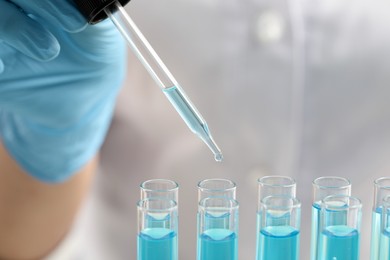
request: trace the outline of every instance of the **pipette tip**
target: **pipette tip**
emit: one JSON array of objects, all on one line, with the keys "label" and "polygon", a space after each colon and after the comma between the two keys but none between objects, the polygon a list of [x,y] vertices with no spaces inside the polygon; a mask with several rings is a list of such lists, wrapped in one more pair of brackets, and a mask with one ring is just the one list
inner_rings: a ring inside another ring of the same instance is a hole
[{"label": "pipette tip", "polygon": [[220,149],[219,148],[211,136],[212,135],[208,135],[207,138],[203,139],[203,140],[207,145],[213,153],[214,155],[215,160],[218,162],[222,162],[223,160],[223,156]]},{"label": "pipette tip", "polygon": [[222,162],[223,161],[223,157],[222,153],[216,153],[214,156],[215,160],[218,162]]}]

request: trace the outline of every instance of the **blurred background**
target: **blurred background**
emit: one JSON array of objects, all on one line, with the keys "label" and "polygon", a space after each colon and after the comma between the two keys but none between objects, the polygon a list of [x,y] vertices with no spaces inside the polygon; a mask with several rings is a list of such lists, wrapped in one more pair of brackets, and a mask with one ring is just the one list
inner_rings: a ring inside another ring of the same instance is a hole
[{"label": "blurred background", "polygon": [[237,183],[237,198],[240,203],[239,260],[255,259],[257,179],[265,175],[289,175],[297,180],[297,195],[302,201],[301,259],[309,260],[312,181],[319,176],[334,175],[350,178],[352,185],[352,194],[362,200],[363,208],[361,259],[369,259],[371,211],[373,200],[373,182],[377,177],[390,175],[390,15],[390,2],[385,0],[325,0],[132,0],[126,8],[146,37],[207,121],[216,141],[222,149],[225,159],[223,163],[216,163],[207,147],[190,131],[134,55],[129,50],[127,78],[120,95],[111,128],[101,152],[101,164],[90,195],[83,208],[74,230],[83,241],[85,259],[102,260],[136,259],[136,244],[137,226],[136,203],[139,198],[139,184],[147,179],[164,178],[177,181],[180,186],[179,254],[181,260],[194,260],[196,255],[197,182],[203,179],[218,177],[231,179]]}]

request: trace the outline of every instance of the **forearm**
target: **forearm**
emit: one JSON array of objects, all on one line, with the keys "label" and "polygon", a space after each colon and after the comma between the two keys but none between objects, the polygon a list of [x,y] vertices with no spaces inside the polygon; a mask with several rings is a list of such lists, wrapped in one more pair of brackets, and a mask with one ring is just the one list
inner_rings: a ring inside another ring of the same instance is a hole
[{"label": "forearm", "polygon": [[0,142],[0,231],[0,259],[40,259],[52,250],[61,240],[64,237],[71,226],[79,206],[87,191],[90,183],[91,177],[96,168],[96,158],[87,163],[87,165],[66,182],[57,184],[48,184],[37,181],[25,173],[8,154]]}]

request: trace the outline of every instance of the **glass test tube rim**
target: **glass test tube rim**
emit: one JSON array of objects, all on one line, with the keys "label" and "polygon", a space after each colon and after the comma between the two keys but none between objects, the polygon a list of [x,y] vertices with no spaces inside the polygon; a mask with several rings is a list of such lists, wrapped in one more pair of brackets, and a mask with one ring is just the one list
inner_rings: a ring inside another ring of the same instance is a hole
[{"label": "glass test tube rim", "polygon": [[[175,201],[171,199],[159,198],[144,198],[146,199],[139,200],[137,203],[137,208],[142,211],[154,212],[169,211],[176,211],[178,207],[178,203]],[[152,208],[148,208],[141,204],[148,201],[163,201],[168,202],[173,204],[168,207],[159,209]]]},{"label": "glass test tube rim", "polygon": [[[350,185],[352,185],[350,180],[346,178],[338,176],[321,176],[312,181],[312,184],[315,188],[320,189],[332,189],[336,190],[341,189],[345,189],[352,186]],[[336,186],[328,186],[317,183],[325,179],[332,179],[346,181],[344,185]]]},{"label": "glass test tube rim", "polygon": [[[269,186],[280,187],[292,187],[297,185],[296,181],[293,177],[289,176],[281,175],[266,175],[268,176],[259,177],[257,181],[259,185]],[[263,181],[263,180],[272,179],[279,179],[277,178],[282,178],[286,180],[290,180],[291,181],[290,183],[282,184],[280,183],[276,184],[272,184],[264,182]]]},{"label": "glass test tube rim", "polygon": [[[219,178],[213,178],[209,179],[205,179],[198,182],[198,189],[203,192],[204,191],[229,191],[234,190],[237,188],[235,182],[229,179]],[[224,181],[227,183],[231,184],[231,186],[227,188],[222,189],[218,188],[212,188],[202,187],[201,184],[210,181]]]},{"label": "glass test tube rim", "polygon": [[[282,209],[287,210],[296,209],[294,208],[300,209],[302,205],[302,203],[298,198],[290,196],[284,195],[269,195],[271,196],[267,196],[261,200],[263,209],[266,210],[280,210]],[[291,206],[287,207],[272,205],[267,204],[268,200],[275,199],[277,198],[278,199],[287,199],[292,201],[293,203]]]},{"label": "glass test tube rim", "polygon": [[[167,179],[151,179],[146,181],[145,181],[140,184],[140,188],[145,191],[166,192],[164,191],[169,192],[180,189],[179,188],[179,184],[175,181]],[[174,186],[173,188],[165,189],[157,189],[147,188],[143,185],[146,183],[153,181],[165,181],[165,182],[173,184]]]},{"label": "glass test tube rim", "polygon": [[[381,177],[377,179],[374,182],[375,187],[383,189],[389,189],[390,191],[390,177]],[[388,184],[383,185],[382,181],[388,181]]]},{"label": "glass test tube rim", "polygon": [[[339,194],[335,195],[330,195],[321,200],[321,208],[326,210],[329,209],[333,211],[344,211],[347,209],[351,209],[349,210],[356,209],[361,209],[363,205],[361,200],[358,198],[354,196],[344,195]],[[355,201],[353,202],[357,203],[352,205],[348,204],[347,208],[338,206],[334,204],[332,204],[326,203],[330,201],[329,200],[333,199],[337,199],[338,198],[348,198],[349,201]]]},{"label": "glass test tube rim", "polygon": [[376,211],[383,206],[383,200],[387,197],[385,196],[390,195],[390,177],[381,177],[375,180],[374,181],[374,196],[373,207],[373,211]]}]

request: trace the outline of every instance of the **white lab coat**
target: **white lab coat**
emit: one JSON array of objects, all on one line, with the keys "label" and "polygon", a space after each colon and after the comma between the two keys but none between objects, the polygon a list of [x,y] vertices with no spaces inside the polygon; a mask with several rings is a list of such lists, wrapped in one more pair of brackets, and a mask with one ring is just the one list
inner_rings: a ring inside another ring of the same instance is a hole
[{"label": "white lab coat", "polygon": [[199,180],[214,177],[225,177],[237,182],[237,198],[240,204],[239,260],[254,259],[256,242],[256,219],[257,177],[273,174],[293,176],[297,182],[297,195],[302,201],[301,260],[309,260],[312,180],[319,176],[336,175],[348,178],[352,181],[352,194],[363,201],[363,213],[361,245],[361,259],[369,259],[370,226],[373,197],[373,182],[377,177],[390,175],[390,28],[390,1],[350,0],[291,0],[287,1],[247,0],[134,0],[126,7],[131,16],[207,121],[214,137],[224,153],[224,163],[216,163],[210,151],[187,127],[133,54],[129,52],[129,64],[127,80],[118,101],[118,105],[111,129],[102,151],[100,172],[85,214],[90,217],[86,224],[94,260],[136,259],[136,202],[139,198],[139,183],[150,178],[165,178],[177,181],[180,185],[180,217],[179,240],[181,260],[193,260],[196,255],[196,185]]}]

